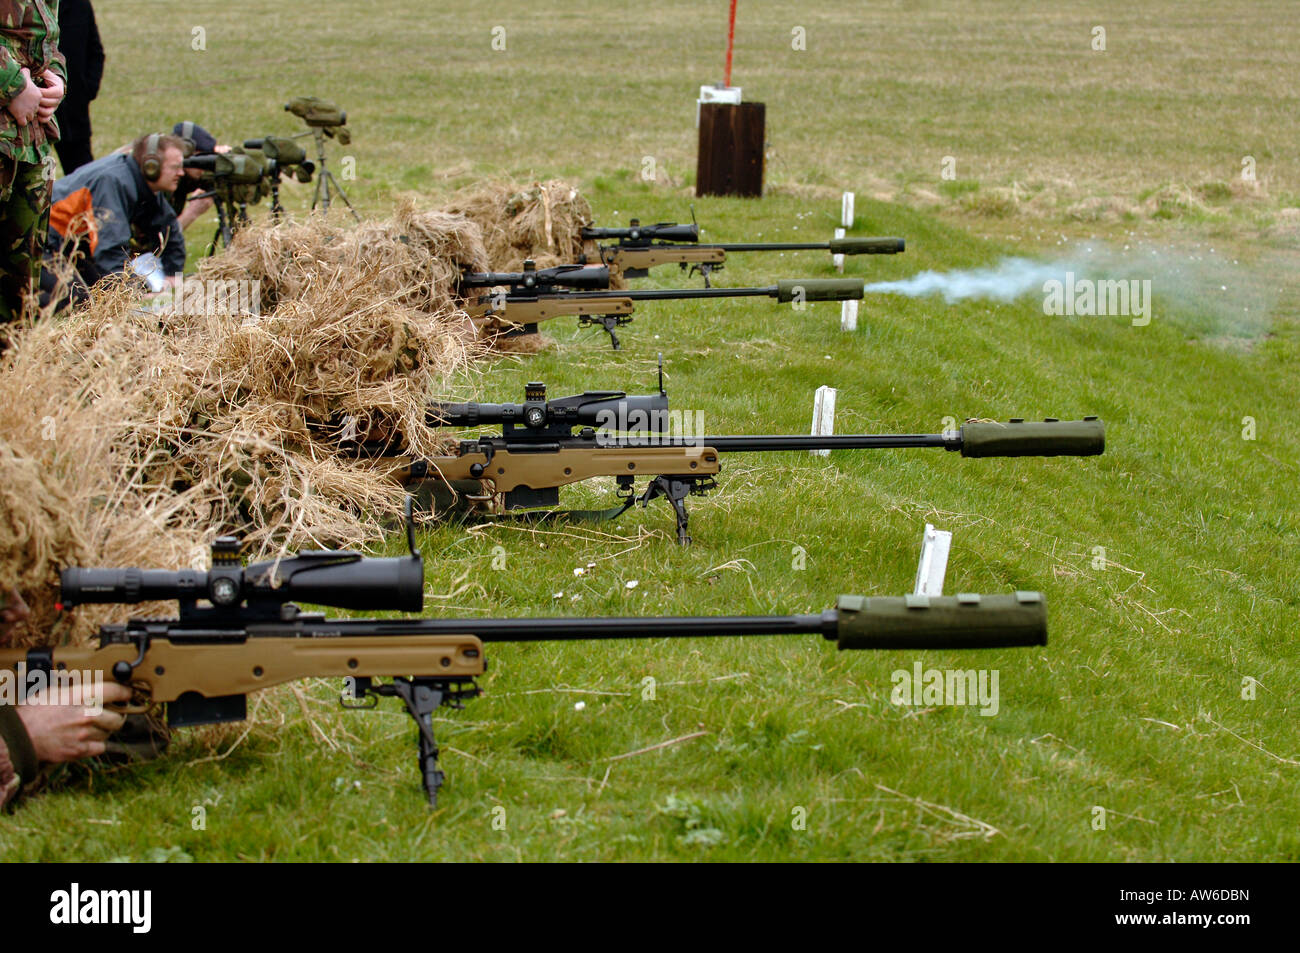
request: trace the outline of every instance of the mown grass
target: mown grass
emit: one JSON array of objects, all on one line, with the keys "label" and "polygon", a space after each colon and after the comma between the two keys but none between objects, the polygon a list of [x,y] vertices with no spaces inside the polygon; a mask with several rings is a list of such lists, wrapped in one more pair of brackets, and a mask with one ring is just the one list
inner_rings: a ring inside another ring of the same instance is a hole
[{"label": "mown grass", "polygon": [[[0,826],[7,859],[588,860],[1300,860],[1296,702],[1298,455],[1292,438],[1300,351],[1293,282],[1269,268],[1294,253],[1285,241],[1260,250],[1244,199],[1220,222],[1177,218],[1081,224],[1055,212],[988,219],[958,205],[1001,179],[958,165],[980,188],[950,184],[945,212],[859,198],[858,234],[906,235],[905,256],[851,260],[847,272],[881,278],[986,265],[1030,248],[1052,255],[1063,234],[1237,256],[1246,288],[1268,290],[1269,319],[1236,325],[1155,273],[1154,319],[1045,317],[1037,295],[1009,305],[879,297],[864,302],[856,334],[841,333],[836,304],[796,312],[767,301],[645,305],[613,353],[600,335],[553,321],[551,349],[527,359],[504,359],[457,391],[468,399],[518,400],[524,381],[546,380],[552,397],[592,388],[650,392],[661,352],[673,407],[702,411],[709,433],[805,432],[816,386],[839,387],[837,431],[934,432],[951,418],[1102,415],[1109,427],[1106,455],[1090,459],[965,460],[938,450],[726,457],[718,492],[691,503],[694,546],[679,549],[663,502],[601,526],[449,526],[424,533],[430,615],[787,613],[822,610],[840,593],[895,594],[910,590],[924,522],[955,532],[946,592],[1040,589],[1049,597],[1050,645],[1033,651],[841,653],[815,637],[492,647],[484,697],[436,721],[450,778],[437,813],[425,809],[414,768],[414,730],[401,713],[339,714],[331,683],[259,695],[250,725],[183,733],[167,760],[133,769],[68,777]],[[1295,122],[1289,88],[1269,85],[1288,61],[1286,20],[1250,33],[1265,7],[1163,5],[1116,68],[1117,28],[1108,62],[1087,58],[1087,25],[1067,56],[1060,15],[933,3],[912,12],[816,12],[840,45],[783,64],[774,51],[789,40],[745,34],[742,82],[767,98],[779,149],[762,202],[708,199],[695,204],[709,239],[823,239],[837,223],[839,187],[908,173],[907,157],[946,148],[944,126],[998,170],[1033,143],[1043,165],[1073,168],[1087,189],[1112,195],[1194,178],[1243,140],[1271,142]],[[353,114],[359,175],[353,196],[373,210],[404,189],[437,193],[489,171],[572,176],[590,197],[600,222],[684,219],[687,199],[678,185],[635,180],[641,154],[660,154],[676,176],[690,155],[689,86],[713,78],[713,51],[693,5],[663,4],[634,22],[593,4],[559,18],[509,9],[509,52],[492,60],[487,35],[497,12],[396,4],[383,21],[355,21],[342,3],[327,26],[304,27],[286,14],[229,4],[205,54],[158,54],[167,72],[115,58],[105,87],[136,91],[104,109],[103,127],[121,130],[162,99],[228,135],[297,92],[337,97]],[[1000,711],[891,705],[891,673],[922,667],[998,670]],[[834,274],[823,256],[731,257],[722,284]],[[1226,79],[1183,85],[1211,35],[1218,61],[1263,95],[1257,120],[1210,93]],[[126,3],[101,15],[111,51],[185,32]],[[1110,97],[1133,102],[1094,138],[1064,130]],[[1040,63],[1022,45],[1037,30],[1056,38],[1060,55]],[[250,65],[288,35],[297,37],[279,70]],[[593,506],[613,489],[575,489],[565,504]],[[358,95],[379,74],[396,92],[385,101]],[[751,16],[773,29],[790,15],[760,7]],[[362,49],[376,67],[347,74]],[[702,731],[655,752],[610,759]],[[681,101],[675,127],[660,103]],[[682,282],[661,270],[649,285]],[[1115,5],[1105,23],[1134,16]]]}]

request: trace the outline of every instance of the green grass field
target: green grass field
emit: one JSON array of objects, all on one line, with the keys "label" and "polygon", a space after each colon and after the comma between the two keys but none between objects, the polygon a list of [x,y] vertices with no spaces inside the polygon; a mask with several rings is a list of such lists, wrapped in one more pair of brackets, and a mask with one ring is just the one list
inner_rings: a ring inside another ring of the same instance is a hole
[{"label": "green grass field", "polygon": [[[854,334],[840,332],[837,304],[796,312],[768,301],[645,305],[613,353],[598,334],[553,321],[545,353],[504,360],[456,385],[462,399],[519,400],[524,381],[546,380],[552,397],[592,388],[650,392],[661,352],[673,407],[702,412],[708,433],[806,433],[816,386],[839,387],[837,432],[934,432],[952,419],[1100,415],[1108,425],[1106,454],[1090,459],[973,460],[922,450],[726,457],[718,491],[691,503],[693,547],[676,546],[670,509],[660,501],[602,526],[447,527],[425,534],[429,614],[453,616],[794,613],[828,608],[841,591],[884,596],[910,591],[925,522],[955,532],[945,592],[1038,589],[1048,594],[1051,639],[1043,650],[841,653],[815,637],[492,647],[484,697],[436,719],[449,780],[436,813],[425,809],[415,770],[414,730],[403,713],[339,713],[336,685],[318,682],[250,698],[249,724],[182,733],[164,761],[102,773],[72,772],[0,825],[0,850],[11,860],[677,860],[1294,861],[1300,859],[1300,660],[1300,455],[1296,449],[1300,231],[1295,74],[1300,29],[1282,3],[1101,3],[1088,19],[1014,3],[836,4],[793,14],[778,4],[742,5],[735,81],[768,105],[768,195],[760,201],[705,199],[694,203],[708,239],[824,240],[837,223],[842,189],[858,192],[857,234],[905,235],[906,255],[849,261],[846,272],[875,280],[992,265],[1004,256],[1057,257],[1066,242],[1104,242],[1128,273],[1153,280],[1153,319],[1045,316],[1038,292],[1009,303],[869,296]],[[238,0],[201,17],[142,0],[120,0],[98,11],[110,63],[94,114],[99,152],[161,124],[194,118],[227,140],[297,130],[280,105],[294,94],[335,98],[349,113],[356,171],[344,184],[363,211],[382,216],[401,193],[436,201],[484,176],[569,177],[591,199],[598,222],[687,220],[692,199],[695,89],[720,78],[725,6],[669,2],[629,13],[583,0],[560,12],[502,4],[398,4],[320,3],[320,21]],[[923,668],[997,670],[1000,710],[891,704],[892,673]],[[823,255],[732,256],[721,284],[835,274]],[[613,494],[611,484],[574,490],[565,505],[596,506]],[[643,156],[656,157],[657,181],[640,180]],[[1107,51],[1089,48],[1096,24],[1107,27]],[[493,26],[506,27],[506,51],[491,49]],[[1206,276],[1223,274],[1222,297],[1207,293]],[[793,28],[805,28],[807,50],[790,49]],[[943,156],[956,157],[957,179],[942,177]],[[1256,181],[1241,180],[1244,156],[1255,159]],[[685,283],[662,269],[650,285]]]}]

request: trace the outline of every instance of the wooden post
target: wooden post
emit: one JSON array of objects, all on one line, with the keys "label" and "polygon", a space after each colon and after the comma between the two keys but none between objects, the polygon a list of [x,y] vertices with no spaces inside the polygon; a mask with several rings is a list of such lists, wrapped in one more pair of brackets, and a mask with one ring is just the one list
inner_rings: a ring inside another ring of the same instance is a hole
[{"label": "wooden post", "polygon": [[765,129],[765,104],[747,102],[738,104],[703,103],[699,108],[699,147],[697,165],[696,195],[732,195],[746,197],[762,197]]}]

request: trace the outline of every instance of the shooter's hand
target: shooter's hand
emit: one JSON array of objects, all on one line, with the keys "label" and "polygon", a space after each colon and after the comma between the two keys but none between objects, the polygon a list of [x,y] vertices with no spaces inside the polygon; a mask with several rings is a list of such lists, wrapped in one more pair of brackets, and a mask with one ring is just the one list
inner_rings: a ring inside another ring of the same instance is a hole
[{"label": "shooter's hand", "polygon": [[131,696],[130,688],[115,682],[102,684],[102,695],[94,696],[95,688],[90,685],[51,686],[29,696],[17,709],[40,761],[59,763],[104,754],[108,736],[122,727],[126,715],[105,706],[112,704],[129,702]]}]

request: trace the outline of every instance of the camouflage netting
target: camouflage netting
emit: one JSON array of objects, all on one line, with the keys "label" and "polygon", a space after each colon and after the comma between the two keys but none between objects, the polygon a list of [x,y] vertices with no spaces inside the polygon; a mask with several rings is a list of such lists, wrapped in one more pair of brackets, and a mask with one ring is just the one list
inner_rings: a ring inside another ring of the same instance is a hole
[{"label": "camouflage netting", "polygon": [[[49,631],[55,623],[52,601],[40,598],[40,594],[58,586],[58,567],[78,564],[88,552],[70,495],[63,481],[50,479],[42,462],[14,449],[7,440],[0,438],[0,566],[4,567],[0,586],[17,591],[28,602],[36,601],[37,610],[28,628],[19,627],[17,643],[25,646],[33,643],[31,631]],[[7,594],[0,591],[0,602],[7,601]]]},{"label": "camouflage netting", "polygon": [[341,439],[398,439],[415,454],[435,454],[445,438],[425,425],[426,402],[442,393],[450,375],[486,351],[451,296],[452,278],[461,268],[486,266],[478,230],[460,218],[407,206],[390,222],[367,224],[346,232],[315,221],[306,225],[250,228],[238,234],[228,253],[203,265],[199,276],[209,283],[253,278],[262,282],[262,315],[190,313],[182,294],[179,313],[141,312],[126,289],[97,286],[92,302],[68,318],[42,320],[19,334],[0,362],[1,441],[0,584],[15,581],[34,615],[16,641],[34,643],[88,632],[92,624],[129,614],[125,607],[88,607],[77,612],[76,632],[51,632],[57,570],[72,563],[169,568],[206,565],[204,545],[221,532],[241,530],[255,557],[306,547],[365,546],[382,537],[386,523],[400,515],[405,491],[372,464],[335,454]]},{"label": "camouflage netting", "polygon": [[217,280],[246,279],[261,281],[262,312],[270,312],[282,302],[301,301],[309,295],[323,293],[323,286],[346,282],[351,289],[363,289],[365,295],[436,315],[453,307],[451,292],[462,269],[486,270],[490,260],[479,228],[454,212],[420,211],[408,200],[397,208],[391,221],[367,222],[349,230],[334,226],[319,217],[303,224],[258,224],[240,231],[228,249],[200,264],[198,277]]},{"label": "camouflage netting", "polygon": [[525,258],[534,260],[539,268],[576,262],[585,251],[593,262],[597,260],[595,245],[581,240],[581,229],[592,224],[592,209],[577,188],[557,179],[525,187],[505,182],[493,183],[461,193],[444,208],[446,212],[463,215],[481,227],[491,269],[497,271],[519,271]]}]

